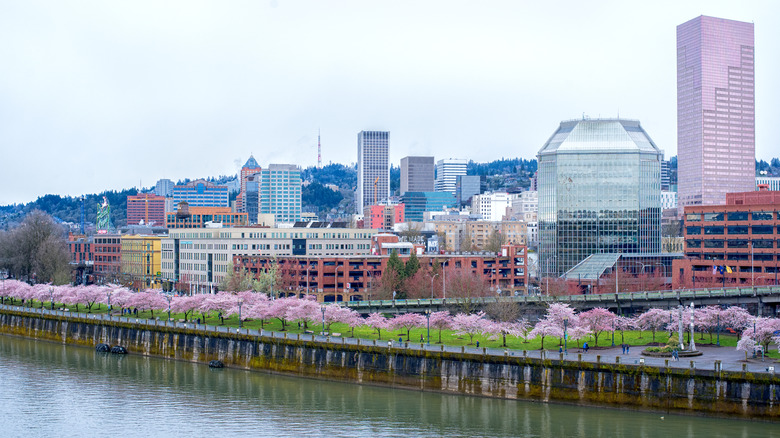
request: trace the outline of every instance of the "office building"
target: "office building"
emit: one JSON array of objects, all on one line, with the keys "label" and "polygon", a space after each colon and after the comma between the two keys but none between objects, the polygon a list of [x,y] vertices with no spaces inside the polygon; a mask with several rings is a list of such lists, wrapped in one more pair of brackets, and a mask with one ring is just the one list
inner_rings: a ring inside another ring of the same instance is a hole
[{"label": "office building", "polygon": [[399,204],[374,205],[368,206],[367,205],[365,210],[366,214],[364,218],[364,227],[379,230],[392,230],[395,224],[405,222],[405,204]]},{"label": "office building", "polygon": [[737,287],[760,285],[776,285],[778,280],[778,264],[780,255],[778,225],[780,206],[780,192],[763,190],[726,194],[726,204],[703,206],[685,206],[683,233],[685,241],[685,260],[674,261],[673,284],[674,288]]},{"label": "office building", "polygon": [[248,213],[240,213],[234,212],[228,207],[189,207],[186,203],[182,203],[175,212],[166,213],[166,228],[170,229],[187,228],[202,228],[208,226],[231,227],[239,227],[249,225],[248,218]]},{"label": "office building", "polygon": [[[246,212],[247,183],[252,175],[259,173],[262,169],[253,156],[251,154],[247,162],[242,167],[240,171],[240,192],[237,198],[237,211],[242,212]],[[256,195],[256,190],[253,194]]]},{"label": "office building", "polygon": [[166,197],[172,197],[173,193],[173,188],[175,184],[169,179],[161,179],[157,181],[155,186],[154,193],[159,196]]},{"label": "office building", "polygon": [[93,251],[94,249],[94,263],[93,270],[95,277],[95,282],[100,284],[117,283],[121,280],[121,236],[117,234],[103,234],[94,236]]},{"label": "office building", "polygon": [[181,185],[175,185],[173,193],[174,204],[177,205],[182,201],[187,202],[190,207],[229,207],[228,199],[229,199],[227,186],[217,185],[202,179],[200,179]]},{"label": "office building", "polygon": [[473,196],[481,193],[482,176],[477,175],[458,175],[456,178],[456,200],[462,205],[468,203]]},{"label": "office building", "polygon": [[430,192],[434,191],[434,157],[420,156],[409,156],[401,159],[401,167],[400,194],[402,195],[406,192]]},{"label": "office building", "polygon": [[508,211],[511,213],[512,202],[519,197],[519,194],[511,194],[504,192],[494,192],[472,196],[472,213],[480,215],[484,221],[500,221],[506,216]]},{"label": "office building", "polygon": [[464,159],[447,158],[437,161],[436,166],[436,177],[434,190],[438,192],[449,192],[454,196],[456,193],[456,185],[457,177],[463,175],[467,175],[467,167],[468,161]]},{"label": "office building", "polygon": [[678,215],[686,206],[724,204],[726,192],[754,190],[755,180],[754,24],[704,16],[699,16],[677,27],[678,185]]},{"label": "office building", "polygon": [[361,131],[358,135],[357,141],[358,163],[358,168],[356,198],[356,210],[359,215],[364,215],[364,206],[378,204],[386,201],[390,197],[390,192],[389,142],[390,133],[386,131]]},{"label": "office building", "polygon": [[401,197],[401,201],[405,206],[405,220],[408,222],[422,222],[424,219],[424,212],[441,211],[455,207],[456,203],[454,195],[448,192],[407,192]]},{"label": "office building", "polygon": [[152,193],[144,193],[140,194],[127,196],[127,225],[137,225],[141,224],[148,225],[156,225],[160,226],[165,224],[165,206],[166,198]]},{"label": "office building", "polygon": [[301,221],[301,171],[298,166],[287,164],[270,164],[267,168],[262,170],[260,174],[258,201],[258,211],[260,215],[273,215],[276,223],[287,223]]},{"label": "office building", "polygon": [[156,289],[161,287],[160,267],[161,235],[122,235],[120,239],[121,251],[120,255],[121,263],[121,279],[124,284],[129,284],[133,289],[138,291],[148,288]]},{"label": "office building", "polygon": [[780,177],[759,176],[755,178],[756,187],[755,185],[755,190],[760,190],[762,187],[770,191],[780,191]]},{"label": "office building", "polygon": [[161,269],[163,280],[174,285],[177,290],[196,292],[211,292],[223,281],[235,256],[256,256],[261,255],[270,257],[297,256],[345,256],[368,255],[370,251],[371,236],[375,234],[375,230],[344,228],[345,223],[333,223],[314,222],[310,223],[298,223],[291,228],[245,227],[223,228],[196,228],[171,230],[168,237],[162,239]]},{"label": "office building", "polygon": [[660,229],[661,208],[660,189],[660,176],[662,153],[637,121],[618,119],[582,120],[563,121],[538,154],[539,171],[538,212],[540,248],[539,268],[542,276],[559,276],[590,255],[596,253],[618,253],[659,252],[661,240]]}]

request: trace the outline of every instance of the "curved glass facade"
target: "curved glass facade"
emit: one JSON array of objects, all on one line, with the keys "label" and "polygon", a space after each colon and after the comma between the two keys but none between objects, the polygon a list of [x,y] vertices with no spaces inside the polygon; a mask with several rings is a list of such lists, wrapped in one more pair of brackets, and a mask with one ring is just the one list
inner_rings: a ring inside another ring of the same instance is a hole
[{"label": "curved glass facade", "polygon": [[539,232],[540,246],[539,271],[541,276],[561,275],[588,256],[595,253],[617,253],[660,252],[661,240],[660,226],[661,208],[661,163],[663,155],[637,121],[613,119],[609,120],[579,120],[562,122],[558,129],[538,153]]}]

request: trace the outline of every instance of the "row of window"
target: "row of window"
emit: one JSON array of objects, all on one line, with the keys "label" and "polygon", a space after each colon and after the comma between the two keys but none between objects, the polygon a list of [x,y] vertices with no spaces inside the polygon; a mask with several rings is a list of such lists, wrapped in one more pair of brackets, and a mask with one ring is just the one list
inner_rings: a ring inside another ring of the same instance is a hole
[{"label": "row of window", "polygon": [[729,234],[733,235],[746,234],[774,234],[775,230],[775,227],[771,225],[754,225],[752,226],[707,226],[703,227],[697,226],[687,226],[686,231],[687,235],[718,235]]},{"label": "row of window", "polygon": [[746,211],[738,211],[736,212],[730,212],[726,213],[722,212],[708,213],[694,213],[686,214],[686,221],[690,222],[707,221],[724,221],[724,216],[729,221],[765,220],[773,220],[776,213],[771,211],[748,212]]},{"label": "row of window", "polygon": [[[702,248],[702,244],[704,248],[723,248],[726,243],[728,248],[749,248],[751,241],[744,239],[730,239],[726,240],[720,239],[703,240],[697,239],[686,239],[686,246],[689,248]],[[764,248],[774,248],[774,240],[761,239],[761,240],[752,240],[753,248],[757,249]]]}]

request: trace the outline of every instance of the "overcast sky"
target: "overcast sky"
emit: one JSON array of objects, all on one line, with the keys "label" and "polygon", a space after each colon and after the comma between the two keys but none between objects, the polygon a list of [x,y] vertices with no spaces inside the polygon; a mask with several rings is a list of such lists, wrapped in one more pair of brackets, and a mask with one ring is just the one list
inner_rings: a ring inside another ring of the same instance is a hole
[{"label": "overcast sky", "polygon": [[154,184],[160,178],[178,179],[234,174],[252,152],[262,167],[272,163],[317,164],[317,131],[321,129],[323,162],[356,162],[356,134],[361,130],[391,130],[390,157],[395,166],[406,155],[428,155],[488,161],[505,157],[532,158],[562,120],[583,116],[637,118],[667,156],[676,155],[676,26],[701,14],[755,22],[756,70],[756,151],[759,159],[780,155],[780,1],[451,1],[170,1],[0,1],[0,204],[27,202],[47,193],[73,195]]}]

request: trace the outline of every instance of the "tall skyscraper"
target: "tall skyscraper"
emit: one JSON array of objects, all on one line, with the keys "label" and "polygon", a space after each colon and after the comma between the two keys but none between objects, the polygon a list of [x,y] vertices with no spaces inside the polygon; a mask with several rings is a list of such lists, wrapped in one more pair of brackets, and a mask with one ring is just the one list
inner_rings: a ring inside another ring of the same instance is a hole
[{"label": "tall skyscraper", "polygon": [[754,93],[754,24],[704,16],[699,16],[677,27],[678,153],[678,214],[682,214],[684,206],[724,204],[726,192],[741,192],[753,190],[755,183],[755,116]]},{"label": "tall skyscraper", "polygon": [[454,196],[456,193],[456,184],[457,176],[467,174],[467,167],[468,161],[464,159],[449,158],[440,160],[436,163],[436,170],[435,191],[444,191],[452,193]]},{"label": "tall skyscraper", "polygon": [[400,196],[407,192],[429,192],[434,190],[434,157],[422,156],[409,156],[401,159],[401,165]]},{"label": "tall skyscraper", "polygon": [[358,135],[357,147],[358,151],[358,169],[356,199],[356,210],[358,214],[363,215],[364,206],[377,204],[386,200],[390,194],[390,172],[388,155],[389,147],[389,131],[360,131]]},{"label": "tall skyscraper", "polygon": [[246,212],[246,201],[245,199],[247,195],[247,182],[250,176],[260,172],[262,169],[253,156],[252,154],[247,161],[242,167],[240,171],[240,195],[237,201],[237,210],[241,212]]},{"label": "tall skyscraper", "polygon": [[539,204],[538,214],[540,249],[539,254],[539,271],[542,276],[559,276],[590,255],[600,253],[635,253],[660,252],[661,238],[661,204],[660,193],[662,153],[643,129],[638,121],[617,119],[564,121],[538,153]]},{"label": "tall skyscraper", "polygon": [[276,222],[295,222],[301,220],[301,171],[298,166],[289,164],[271,164],[260,172],[258,208],[260,214],[273,214]]},{"label": "tall skyscraper", "polygon": [[173,193],[173,188],[175,184],[169,179],[161,179],[157,181],[155,186],[154,193],[159,196],[167,197],[171,197]]}]

